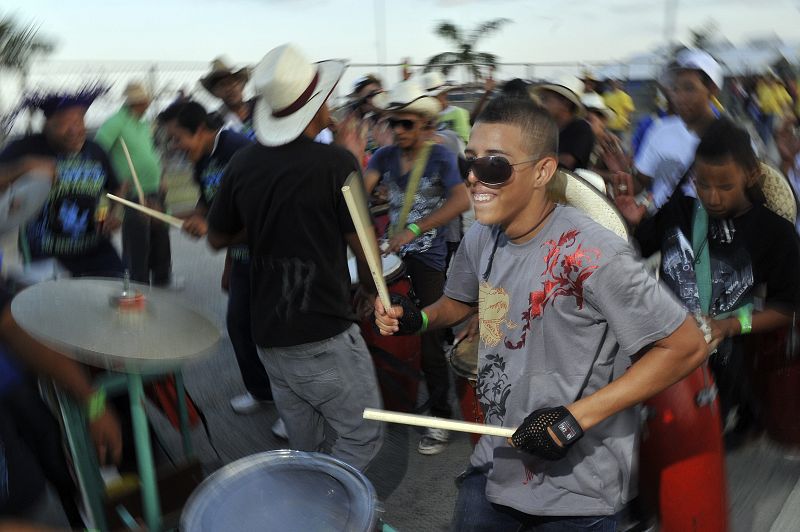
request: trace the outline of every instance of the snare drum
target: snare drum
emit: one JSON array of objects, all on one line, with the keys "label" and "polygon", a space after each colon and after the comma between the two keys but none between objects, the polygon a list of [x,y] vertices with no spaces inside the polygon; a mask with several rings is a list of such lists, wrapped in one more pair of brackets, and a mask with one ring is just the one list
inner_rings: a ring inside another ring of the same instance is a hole
[{"label": "snare drum", "polygon": [[700,532],[725,531],[727,527],[727,505],[723,442],[719,406],[710,370],[704,364],[688,376],[645,402],[644,408],[645,418],[640,448],[640,494],[644,502],[658,511],[661,532],[680,532],[691,530]]},{"label": "snare drum", "polygon": [[[382,395],[384,405],[387,409],[404,412],[414,412],[416,406],[419,383],[421,379],[421,344],[420,337],[416,335],[406,336],[383,336],[375,329],[374,316],[370,315],[360,323],[361,331],[372,357]],[[414,299],[412,286],[401,258],[397,255],[391,254],[383,257],[383,272],[390,293],[395,293]],[[355,287],[358,282],[358,277],[355,257],[348,260],[351,278],[351,286]]]},{"label": "snare drum", "polygon": [[288,450],[277,450],[248,456],[223,467],[204,480],[187,501],[180,519],[180,530],[187,532],[226,531],[249,532],[323,531],[338,532],[344,530],[360,532],[374,532],[378,526],[377,495],[370,481],[361,473],[347,464],[328,455]]},{"label": "snare drum", "polygon": [[[477,333],[472,340],[463,339],[452,347],[448,353],[448,359],[456,375],[456,388],[463,420],[471,422],[484,423],[484,414],[477,397],[476,388],[477,384],[478,350],[480,339]],[[471,439],[473,446],[480,439],[480,435],[472,434]]]}]

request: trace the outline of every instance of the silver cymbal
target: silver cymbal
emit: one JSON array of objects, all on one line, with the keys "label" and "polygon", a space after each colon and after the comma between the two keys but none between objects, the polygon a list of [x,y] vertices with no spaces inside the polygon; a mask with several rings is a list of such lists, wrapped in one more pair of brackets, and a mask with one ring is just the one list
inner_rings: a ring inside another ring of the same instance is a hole
[{"label": "silver cymbal", "polygon": [[81,362],[112,370],[142,373],[156,373],[175,368],[209,350],[219,340],[219,331],[207,318],[180,303],[172,292],[131,282],[130,288],[146,295],[145,309],[138,311],[120,310],[112,305],[111,300],[122,292],[123,282],[118,279],[83,279],[62,279],[39,283],[24,290],[13,299],[11,306],[12,315],[18,324],[35,338]]},{"label": "silver cymbal", "polygon": [[36,216],[41,210],[50,192],[52,181],[52,177],[40,172],[32,171],[14,181],[4,193],[0,194],[0,234],[13,230]]}]

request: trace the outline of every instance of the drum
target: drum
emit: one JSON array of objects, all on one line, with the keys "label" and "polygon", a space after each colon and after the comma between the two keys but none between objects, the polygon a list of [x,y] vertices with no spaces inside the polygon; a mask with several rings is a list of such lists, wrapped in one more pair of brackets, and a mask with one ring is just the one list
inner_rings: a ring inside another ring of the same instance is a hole
[{"label": "drum", "polygon": [[[375,329],[374,316],[370,315],[363,320],[360,325],[362,334],[372,356],[385,408],[403,412],[414,412],[416,407],[419,383],[421,379],[421,342],[419,336],[383,336]],[[402,260],[398,255],[391,254],[383,257],[383,272],[390,293],[395,293],[414,299],[411,281],[407,275]],[[355,257],[348,260],[351,278],[351,286],[355,287],[359,283]]]},{"label": "drum", "polygon": [[800,419],[795,415],[786,414],[800,410],[800,345],[800,331],[796,328],[786,327],[767,333],[746,337],[746,346],[754,376],[753,387],[760,404],[761,420],[769,437],[778,443],[800,448]]},{"label": "drum", "polygon": [[227,531],[248,532],[325,531],[336,532],[344,530],[362,532],[375,532],[379,523],[376,492],[367,478],[353,467],[328,455],[286,450],[277,450],[248,456],[223,467],[204,480],[187,501],[180,519],[180,530],[187,532]]},{"label": "drum", "polygon": [[[476,395],[477,377],[479,336],[475,335],[472,341],[464,339],[454,345],[448,353],[448,359],[456,375],[456,391],[458,396],[462,418],[466,421],[480,423],[484,423],[484,414]],[[472,434],[471,439],[473,446],[480,439],[480,435]]]},{"label": "drum", "polygon": [[727,527],[727,505],[724,454],[719,405],[710,371],[705,365],[644,403],[645,420],[641,440],[639,463],[640,473],[640,495],[644,503],[658,510],[661,532],[682,532],[688,530],[700,532],[725,531]]}]

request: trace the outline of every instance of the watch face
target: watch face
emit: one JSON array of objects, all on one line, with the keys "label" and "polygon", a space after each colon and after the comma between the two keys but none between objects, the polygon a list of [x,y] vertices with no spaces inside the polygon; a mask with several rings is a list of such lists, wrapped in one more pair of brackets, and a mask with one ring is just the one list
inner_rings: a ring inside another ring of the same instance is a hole
[{"label": "watch face", "polygon": [[570,441],[577,436],[577,432],[569,420],[565,419],[558,423],[557,427],[564,437],[566,441]]}]

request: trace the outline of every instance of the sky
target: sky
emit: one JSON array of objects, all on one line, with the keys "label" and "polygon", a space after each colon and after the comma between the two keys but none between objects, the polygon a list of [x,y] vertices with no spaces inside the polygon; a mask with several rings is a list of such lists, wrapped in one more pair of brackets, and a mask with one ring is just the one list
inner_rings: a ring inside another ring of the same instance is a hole
[{"label": "sky", "polygon": [[[407,56],[417,63],[436,53],[449,50],[448,44],[432,32],[438,22],[448,20],[466,28],[490,19],[504,17],[513,20],[504,29],[478,43],[481,50],[497,54],[505,62],[530,62],[620,60],[636,52],[645,52],[664,42],[664,0],[229,0],[3,0],[0,14],[15,14],[20,21],[40,24],[40,32],[56,41],[57,47],[52,59],[77,60],[166,60],[207,61],[223,53],[237,62],[255,62],[276,45],[292,40],[313,59],[346,58],[353,62],[397,62]],[[787,40],[800,40],[800,0],[678,0],[676,38],[687,40],[689,28],[700,26],[713,18],[722,34],[737,43],[752,37],[773,33]],[[385,56],[376,44],[385,42]]]}]

